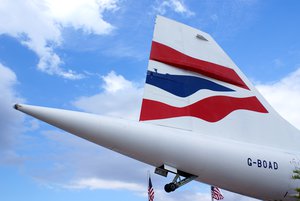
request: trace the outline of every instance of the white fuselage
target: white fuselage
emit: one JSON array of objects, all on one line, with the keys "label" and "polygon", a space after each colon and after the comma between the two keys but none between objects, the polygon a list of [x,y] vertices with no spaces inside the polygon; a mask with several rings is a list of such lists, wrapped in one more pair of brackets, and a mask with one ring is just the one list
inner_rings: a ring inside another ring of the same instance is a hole
[{"label": "white fuselage", "polygon": [[18,110],[19,110],[55,126],[100,145],[156,167],[166,164],[179,170],[198,176],[196,180],[209,184],[218,186],[224,189],[245,195],[265,200],[296,200],[291,196],[296,193],[294,189],[299,187],[300,183],[296,180],[291,179],[294,170],[299,167],[298,153],[293,153],[286,150],[281,150],[263,146],[224,139],[219,137],[214,137],[201,133],[197,133],[184,130],[167,127],[129,121],[70,111],[25,105],[19,105]]}]

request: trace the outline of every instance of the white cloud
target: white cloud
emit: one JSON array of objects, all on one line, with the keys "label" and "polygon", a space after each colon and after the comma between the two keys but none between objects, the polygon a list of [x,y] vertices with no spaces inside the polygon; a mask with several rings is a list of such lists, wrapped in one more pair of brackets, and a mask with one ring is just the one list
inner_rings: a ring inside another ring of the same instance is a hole
[{"label": "white cloud", "polygon": [[14,1],[8,0],[2,0],[0,4],[0,11],[1,15],[0,22],[0,34],[6,34],[16,38],[24,45],[33,51],[38,55],[39,59],[37,67],[40,71],[53,75],[57,75],[67,79],[80,79],[85,76],[70,70],[66,70],[61,67],[63,62],[57,53],[55,53],[55,48],[61,45],[63,41],[61,32],[64,27],[71,27],[78,30],[79,29],[88,34],[109,34],[113,28],[113,26],[104,20],[102,15],[104,11],[113,11],[117,9],[117,0],[39,0],[18,0]]},{"label": "white cloud", "polygon": [[117,0],[62,0],[46,0],[46,3],[54,19],[58,22],[63,26],[67,27],[68,26],[72,27],[76,29],[82,29],[85,33],[102,34],[108,34],[114,27],[103,19],[102,13],[106,10],[114,11],[118,9],[117,4]]},{"label": "white cloud", "polygon": [[190,10],[184,3],[182,0],[162,0],[164,1],[159,0],[161,1],[156,1],[156,6],[155,4],[154,10],[155,10],[160,14],[164,15],[169,9],[173,11],[174,12],[188,16],[192,16],[196,14]]},{"label": "white cloud", "polygon": [[300,129],[300,106],[299,102],[300,98],[300,67],[299,69],[275,83],[267,84],[261,84],[255,85],[258,89],[274,108],[286,119],[299,129]]},{"label": "white cloud", "polygon": [[167,193],[162,189],[155,189],[155,199],[153,200],[160,201],[174,201],[178,200],[183,201],[197,200],[202,201],[211,201],[210,193],[202,193],[195,190],[196,191],[184,190],[184,191],[180,189],[176,190],[176,191],[171,193]]},{"label": "white cloud", "polygon": [[141,104],[143,89],[142,87],[135,83],[127,80],[121,75],[117,75],[116,73],[112,71],[107,75],[102,77],[104,83],[102,87],[104,90],[103,92],[90,96],[84,97],[80,97],[72,103],[76,106],[76,107],[85,111],[100,114],[125,118],[130,119],[138,119]]},{"label": "white cloud", "polygon": [[13,105],[18,102],[22,102],[23,101],[15,91],[15,86],[18,82],[15,74],[12,70],[5,66],[0,63],[0,92],[1,96],[0,101],[0,144],[0,163],[10,164],[18,162],[20,159],[17,153],[12,149],[17,142],[18,137],[22,130],[23,119],[23,115],[13,109]]},{"label": "white cloud", "polygon": [[90,190],[101,189],[120,190],[126,190],[133,191],[142,192],[146,190],[146,187],[138,184],[136,183],[132,183],[121,181],[110,180],[106,180],[98,178],[86,178],[75,181],[72,182],[68,185],[63,186],[66,188],[77,189],[92,189]]},{"label": "white cloud", "polygon": [[133,84],[129,81],[124,78],[124,77],[120,75],[115,75],[117,74],[113,71],[111,71],[107,76],[103,76],[102,79],[103,79],[105,83],[103,86],[104,89],[109,93],[117,93],[117,92],[122,90],[127,89],[133,88]]},{"label": "white cloud", "polygon": [[224,197],[223,201],[260,201],[257,199],[249,197],[234,193],[228,191],[222,190],[222,192],[224,196]]}]

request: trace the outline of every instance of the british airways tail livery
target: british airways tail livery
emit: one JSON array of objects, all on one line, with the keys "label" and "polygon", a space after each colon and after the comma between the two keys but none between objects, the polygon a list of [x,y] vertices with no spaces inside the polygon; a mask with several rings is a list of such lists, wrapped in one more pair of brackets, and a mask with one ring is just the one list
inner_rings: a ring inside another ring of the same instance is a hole
[{"label": "british airways tail livery", "polygon": [[147,72],[145,88],[139,122],[135,122],[79,112],[20,104],[15,105],[16,109],[80,137],[122,154],[156,167],[155,173],[165,176],[170,173],[175,174],[173,181],[165,185],[166,192],[171,192],[193,180],[202,182],[244,195],[264,200],[296,200],[299,196],[300,183],[295,174],[300,170],[300,149],[298,145],[299,131],[286,121],[271,107],[240,70],[213,39],[209,34],[163,17],[157,16]]}]

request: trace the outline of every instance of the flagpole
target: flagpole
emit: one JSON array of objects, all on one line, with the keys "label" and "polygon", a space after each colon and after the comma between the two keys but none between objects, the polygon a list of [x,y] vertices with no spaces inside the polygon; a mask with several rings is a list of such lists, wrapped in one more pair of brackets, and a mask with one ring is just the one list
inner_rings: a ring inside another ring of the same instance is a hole
[{"label": "flagpole", "polygon": [[213,195],[213,187],[211,185],[211,201],[214,201],[213,197],[212,193]]},{"label": "flagpole", "polygon": [[[150,172],[148,169],[147,174],[147,190],[149,190],[149,180],[150,176]],[[148,195],[148,201],[150,200],[149,193],[147,193]]]},{"label": "flagpole", "polygon": [[152,183],[151,178],[150,172],[148,170],[148,201],[154,201],[154,191]]},{"label": "flagpole", "polygon": [[151,171],[147,170],[147,188],[148,188],[150,176],[150,172]]}]

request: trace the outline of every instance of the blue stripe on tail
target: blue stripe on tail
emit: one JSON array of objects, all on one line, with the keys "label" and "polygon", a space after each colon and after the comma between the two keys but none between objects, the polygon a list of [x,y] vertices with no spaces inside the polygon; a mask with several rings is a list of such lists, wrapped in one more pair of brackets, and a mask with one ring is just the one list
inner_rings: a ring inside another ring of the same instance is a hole
[{"label": "blue stripe on tail", "polygon": [[181,97],[185,97],[189,96],[202,89],[206,89],[214,91],[235,91],[231,89],[211,81],[207,80],[203,78],[192,76],[182,75],[178,75],[162,74],[155,72],[151,71],[147,71],[146,83],[157,87],[162,89],[174,95]]}]

